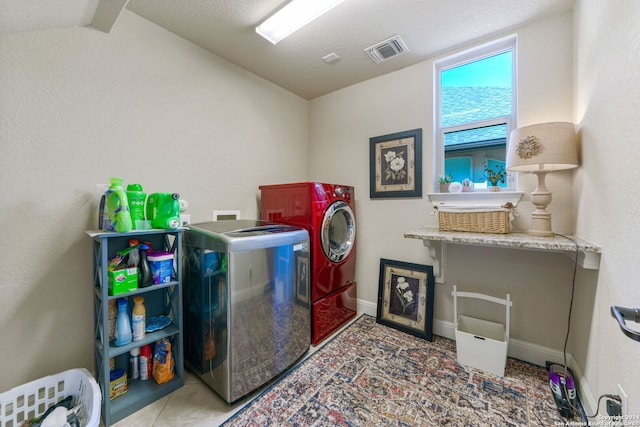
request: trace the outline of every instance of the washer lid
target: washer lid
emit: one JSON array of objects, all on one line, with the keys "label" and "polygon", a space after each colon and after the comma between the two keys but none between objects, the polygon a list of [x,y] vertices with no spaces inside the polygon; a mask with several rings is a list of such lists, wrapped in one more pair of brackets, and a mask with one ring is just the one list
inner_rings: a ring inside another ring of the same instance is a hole
[{"label": "washer lid", "polygon": [[331,204],[325,213],[322,224],[321,233],[321,244],[323,252],[328,259],[334,262],[339,262],[345,259],[349,255],[355,244],[355,237],[356,231],[355,220],[355,216],[348,204],[343,201],[338,201]]},{"label": "washer lid", "polygon": [[212,221],[189,225],[187,229],[203,232],[207,234],[223,234],[232,237],[250,237],[278,233],[295,231],[301,228],[282,224],[277,224],[259,220],[224,220],[222,221]]}]

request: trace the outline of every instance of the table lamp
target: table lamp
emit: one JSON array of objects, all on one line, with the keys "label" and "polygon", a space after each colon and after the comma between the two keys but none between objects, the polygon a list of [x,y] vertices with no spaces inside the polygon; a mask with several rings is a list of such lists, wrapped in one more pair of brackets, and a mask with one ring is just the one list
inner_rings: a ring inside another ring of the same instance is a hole
[{"label": "table lamp", "polygon": [[510,135],[507,154],[506,167],[508,171],[523,172],[530,172],[537,175],[537,186],[531,194],[531,200],[536,209],[531,215],[532,220],[529,234],[536,236],[554,236],[551,225],[551,214],[546,209],[552,199],[552,194],[545,185],[545,177],[547,173],[555,171],[574,168],[578,166],[576,140],[574,124],[566,122],[553,122],[530,125],[513,130]]}]

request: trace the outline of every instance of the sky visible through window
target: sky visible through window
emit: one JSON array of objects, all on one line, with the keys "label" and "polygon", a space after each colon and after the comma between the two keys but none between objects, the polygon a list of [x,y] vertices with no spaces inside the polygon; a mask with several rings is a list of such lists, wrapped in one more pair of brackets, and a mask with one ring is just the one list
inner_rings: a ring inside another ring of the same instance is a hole
[{"label": "sky visible through window", "polygon": [[509,51],[467,64],[450,69],[442,72],[441,79],[441,83],[443,87],[453,86],[480,87],[502,87],[511,88],[511,52]]}]

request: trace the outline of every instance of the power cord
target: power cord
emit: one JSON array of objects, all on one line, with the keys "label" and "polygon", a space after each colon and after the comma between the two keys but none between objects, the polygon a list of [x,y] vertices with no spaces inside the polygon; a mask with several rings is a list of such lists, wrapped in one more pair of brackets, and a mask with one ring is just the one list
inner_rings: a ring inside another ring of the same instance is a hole
[{"label": "power cord", "polygon": [[622,401],[620,396],[609,394],[604,394],[599,397],[597,404],[597,409],[595,414],[591,416],[589,415],[585,415],[589,418],[595,418],[599,413],[600,403],[602,399],[606,397],[607,398],[615,400],[621,403]]},{"label": "power cord", "polygon": [[[564,372],[569,372],[567,357],[567,349],[569,337],[570,336],[572,312],[573,308],[576,280],[579,251],[579,245],[575,240],[568,236],[556,233],[556,235],[565,238],[573,243],[575,248],[573,269],[572,276],[572,283],[570,301],[567,320],[567,329],[564,342],[563,350]],[[579,409],[575,407],[571,399],[567,399],[569,405],[575,413],[580,413]],[[563,384],[564,391],[566,396],[570,396],[567,389],[567,381],[565,380]],[[593,417],[594,417],[598,414],[596,413]]]},{"label": "power cord", "polygon": [[[567,348],[571,325],[571,320],[574,298],[579,252],[579,245],[575,240],[568,236],[556,233],[556,235],[569,240],[574,244],[575,252],[572,277],[572,284],[570,301],[568,313],[567,326],[567,330],[565,338],[563,350],[564,366],[565,372],[569,372],[567,357]],[[588,418],[594,418],[598,416],[600,407],[601,400],[606,397],[606,398],[613,399],[621,403],[621,399],[620,396],[609,394],[604,394],[599,397],[597,404],[596,413],[592,415],[583,414]],[[573,411],[580,413],[579,408],[575,407],[572,401],[568,398],[568,402]],[[565,395],[568,395],[566,380],[563,385]]]}]

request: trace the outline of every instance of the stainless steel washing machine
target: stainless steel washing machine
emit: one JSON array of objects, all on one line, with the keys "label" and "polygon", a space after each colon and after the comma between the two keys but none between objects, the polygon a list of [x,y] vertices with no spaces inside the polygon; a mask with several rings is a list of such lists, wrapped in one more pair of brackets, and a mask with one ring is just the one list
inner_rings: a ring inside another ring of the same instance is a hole
[{"label": "stainless steel washing machine", "polygon": [[184,299],[185,329],[185,364],[225,400],[232,403],[261,387],[285,371],[306,353],[310,346],[309,263],[309,238],[306,229],[293,226],[250,220],[230,220],[189,225],[184,235],[185,261]]}]

